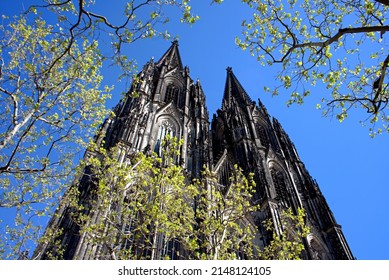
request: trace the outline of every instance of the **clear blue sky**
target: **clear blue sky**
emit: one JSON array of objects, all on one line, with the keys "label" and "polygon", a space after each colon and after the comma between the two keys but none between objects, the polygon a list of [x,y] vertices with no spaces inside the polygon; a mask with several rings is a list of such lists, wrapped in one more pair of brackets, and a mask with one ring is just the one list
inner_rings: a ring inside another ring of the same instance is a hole
[{"label": "clear blue sky", "polygon": [[[209,4],[210,0],[194,1],[193,11],[201,16],[201,20],[191,27],[172,21],[168,28],[179,37],[179,46],[183,64],[189,66],[192,79],[199,79],[207,98],[208,109],[211,116],[221,105],[226,75],[226,67],[231,66],[235,74],[253,100],[261,99],[271,115],[278,119],[293,141],[302,160],[311,174],[317,181],[345,235],[355,257],[359,259],[389,259],[389,192],[388,169],[389,150],[388,145],[389,135],[385,134],[374,139],[369,138],[368,129],[361,126],[358,121],[366,118],[364,111],[356,112],[341,124],[335,119],[323,118],[320,111],[315,109],[315,104],[320,102],[321,98],[328,93],[322,88],[316,88],[303,106],[286,107],[287,94],[273,97],[263,91],[264,86],[270,87],[274,85],[275,68],[260,66],[248,52],[241,51],[234,43],[234,38],[241,33],[241,21],[249,16],[250,11],[237,0],[227,0],[220,6]],[[160,39],[141,41],[126,49],[127,55],[137,59],[140,67],[153,56],[158,60],[170,46],[171,42]],[[28,3],[34,1],[21,1],[1,0],[0,13],[10,13],[22,8],[21,2]],[[120,98],[120,92],[125,89],[118,86],[114,92],[110,106],[116,105]],[[107,83],[115,83],[117,72],[111,71],[104,71]],[[113,2],[98,0],[99,3],[105,2],[105,11],[112,13],[119,12],[112,9]]]}]

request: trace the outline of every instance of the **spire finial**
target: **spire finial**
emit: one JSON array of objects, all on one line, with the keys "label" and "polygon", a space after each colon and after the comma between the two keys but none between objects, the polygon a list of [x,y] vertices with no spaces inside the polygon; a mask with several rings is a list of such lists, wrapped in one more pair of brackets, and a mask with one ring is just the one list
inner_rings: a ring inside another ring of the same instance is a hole
[{"label": "spire finial", "polygon": [[228,66],[226,69],[228,73],[232,72],[232,67]]}]

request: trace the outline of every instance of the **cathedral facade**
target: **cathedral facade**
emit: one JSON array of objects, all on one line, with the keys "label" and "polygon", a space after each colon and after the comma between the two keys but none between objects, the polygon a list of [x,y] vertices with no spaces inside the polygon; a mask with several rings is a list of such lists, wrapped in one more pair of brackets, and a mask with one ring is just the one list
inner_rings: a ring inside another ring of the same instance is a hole
[{"label": "cathedral facade", "polygon": [[[138,93],[136,98],[129,94],[114,109],[114,116],[107,119],[102,126],[100,135],[105,135],[103,140],[96,136],[96,142],[104,140],[106,147],[120,146],[122,158],[133,151],[161,153],[161,142],[167,134],[184,140],[178,162],[187,172],[189,179],[200,177],[201,171],[204,165],[216,173],[220,184],[227,185],[231,167],[236,164],[241,167],[246,174],[253,173],[256,184],[254,203],[259,203],[261,207],[258,223],[266,219],[271,219],[276,225],[280,218],[281,209],[291,208],[295,213],[298,208],[305,208],[306,223],[310,228],[310,234],[302,241],[305,247],[302,259],[354,259],[346,240],[315,180],[313,180],[300,159],[294,145],[278,121],[270,116],[262,103],[252,101],[234,74],[231,68],[227,68],[227,75],[221,109],[210,120],[206,106],[205,96],[200,83],[192,80],[189,74],[189,67],[183,67],[176,40],[158,61],[150,60],[139,73],[139,81],[130,91]],[[64,249],[64,259],[93,259],[97,258],[79,231],[79,227],[71,221],[69,206],[63,203],[57,210],[57,214],[51,219],[48,228],[55,225],[64,229],[59,241]],[[42,259],[47,258],[47,251],[50,245],[39,244],[33,258]],[[264,229],[260,241],[264,246],[270,242],[271,237]],[[79,182],[81,189],[87,182],[82,177]]]}]

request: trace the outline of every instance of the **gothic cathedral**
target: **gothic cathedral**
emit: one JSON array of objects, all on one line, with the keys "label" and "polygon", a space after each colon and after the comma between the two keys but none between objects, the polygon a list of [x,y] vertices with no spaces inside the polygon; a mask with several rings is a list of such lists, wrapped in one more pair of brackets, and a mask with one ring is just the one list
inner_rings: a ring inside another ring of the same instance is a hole
[{"label": "gothic cathedral", "polygon": [[[204,165],[216,173],[220,184],[226,185],[233,165],[238,164],[246,174],[253,173],[256,184],[255,203],[260,203],[261,208],[258,227],[262,220],[271,218],[276,225],[281,209],[290,208],[295,211],[299,208],[304,208],[306,213],[306,223],[310,228],[310,233],[303,241],[305,248],[301,257],[305,259],[354,259],[346,240],[315,180],[311,177],[301,161],[292,141],[275,118],[271,118],[263,104],[258,99],[258,104],[252,101],[234,74],[231,68],[227,68],[227,74],[222,105],[210,122],[204,93],[199,82],[194,82],[189,75],[189,67],[183,67],[176,40],[159,61],[150,60],[139,73],[140,82],[133,86],[131,90],[137,92],[137,97],[126,96],[114,109],[114,117],[107,118],[101,128],[106,147],[119,146],[123,157],[134,151],[148,152],[153,151],[159,154],[161,150],[161,141],[168,134],[184,140],[178,163],[187,171],[189,177],[198,179]],[[55,225],[64,229],[59,241],[64,249],[63,255],[64,259],[97,259],[97,255],[89,246],[79,231],[79,227],[71,221],[69,205],[63,204],[57,209],[57,213],[50,221],[48,228]],[[33,256],[37,259],[45,259],[50,245],[39,244]],[[270,241],[271,237],[268,232],[262,230],[261,242],[265,245]],[[80,189],[86,188],[87,180],[79,178]],[[103,140],[96,137],[97,142]]]}]

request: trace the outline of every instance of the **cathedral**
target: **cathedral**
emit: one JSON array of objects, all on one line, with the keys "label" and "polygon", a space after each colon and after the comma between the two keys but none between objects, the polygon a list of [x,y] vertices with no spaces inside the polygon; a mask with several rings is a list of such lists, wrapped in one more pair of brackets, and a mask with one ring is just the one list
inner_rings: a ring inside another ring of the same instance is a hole
[{"label": "cathedral", "polygon": [[[261,220],[270,219],[277,225],[281,209],[291,208],[295,213],[298,208],[304,208],[306,215],[306,223],[310,229],[308,236],[302,240],[305,248],[300,258],[307,259],[354,259],[346,240],[315,180],[310,175],[301,161],[293,143],[278,121],[269,115],[261,101],[256,102],[251,99],[231,69],[227,69],[222,105],[210,121],[207,109],[205,95],[199,81],[193,81],[189,74],[189,68],[183,66],[179,52],[178,44],[176,40],[158,61],[150,60],[138,74],[139,82],[133,85],[130,92],[137,92],[137,97],[129,94],[114,108],[114,114],[102,124],[99,135],[104,135],[104,139],[96,135],[96,142],[103,142],[106,147],[120,146],[121,158],[133,152],[150,152],[161,153],[161,142],[167,134],[184,140],[178,162],[184,169],[189,179],[200,177],[203,165],[216,173],[220,184],[227,185],[231,166],[238,164],[246,174],[253,173],[256,186],[254,203],[260,203]],[[48,228],[55,226],[62,228],[63,232],[57,242],[62,244],[64,259],[97,259],[98,257],[80,232],[79,228],[71,219],[69,204],[62,203],[49,223]],[[35,251],[33,259],[48,259],[48,251],[53,245],[40,243]],[[264,230],[260,241],[266,246],[272,236]],[[78,183],[81,190],[86,189],[88,183],[85,178],[79,178]]]}]

